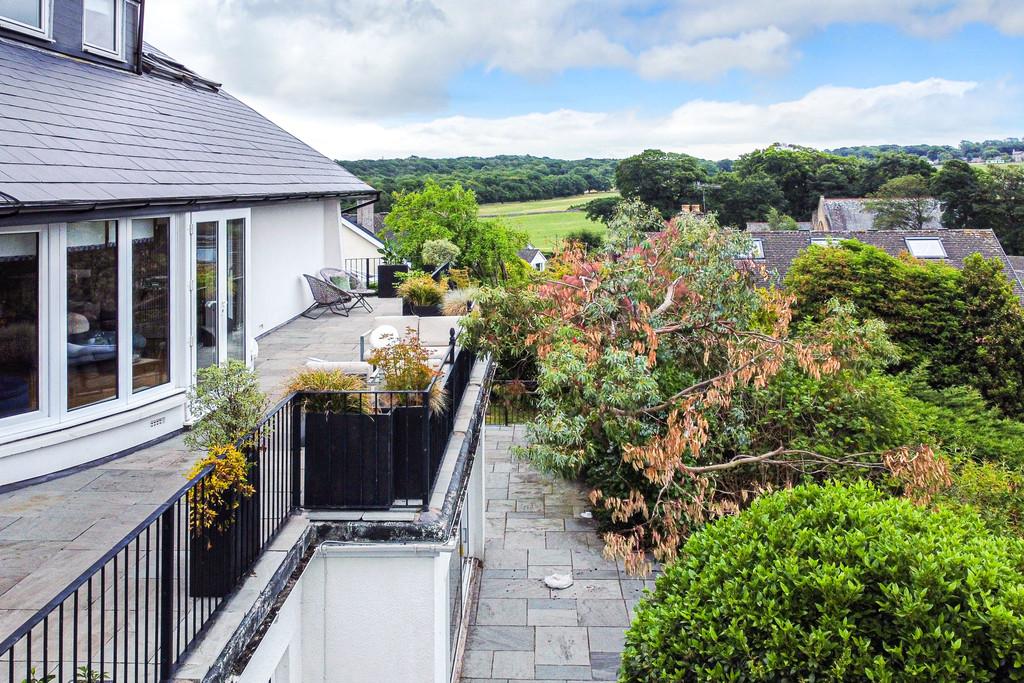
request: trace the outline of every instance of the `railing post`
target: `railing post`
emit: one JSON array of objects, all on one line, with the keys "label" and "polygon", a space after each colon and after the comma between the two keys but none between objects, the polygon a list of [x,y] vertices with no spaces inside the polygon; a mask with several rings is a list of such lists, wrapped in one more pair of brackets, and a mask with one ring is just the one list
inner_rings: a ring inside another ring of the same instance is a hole
[{"label": "railing post", "polygon": [[291,408],[291,461],[292,477],[291,504],[293,509],[301,507],[302,472],[301,467],[301,458],[302,436],[301,432],[302,418],[302,401],[299,394],[295,394]]},{"label": "railing post", "polygon": [[174,542],[174,514],[175,506],[171,505],[160,517],[160,533],[161,537],[160,552],[159,645],[160,649],[159,670],[161,682],[169,680],[172,673],[175,656],[173,649],[174,610],[173,595],[175,563]]}]

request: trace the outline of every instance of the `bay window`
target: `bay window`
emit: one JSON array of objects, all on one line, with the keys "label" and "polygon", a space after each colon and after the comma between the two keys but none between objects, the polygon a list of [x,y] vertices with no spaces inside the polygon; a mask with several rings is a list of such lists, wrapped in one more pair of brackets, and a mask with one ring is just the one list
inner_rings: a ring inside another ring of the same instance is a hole
[{"label": "bay window", "polygon": [[48,18],[47,14],[49,8],[47,0],[0,0],[0,26],[25,33],[45,37],[48,32]]},{"label": "bay window", "polygon": [[92,420],[166,397],[176,391],[172,379],[175,359],[172,281],[176,239],[171,216],[87,221],[31,227],[0,228],[0,442],[27,431]]}]

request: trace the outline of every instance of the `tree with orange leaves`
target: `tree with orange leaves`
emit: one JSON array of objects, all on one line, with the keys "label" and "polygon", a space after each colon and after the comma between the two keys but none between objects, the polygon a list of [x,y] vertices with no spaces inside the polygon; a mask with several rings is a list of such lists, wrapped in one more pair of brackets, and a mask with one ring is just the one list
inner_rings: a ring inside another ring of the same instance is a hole
[{"label": "tree with orange leaves", "polygon": [[646,573],[650,557],[670,562],[690,532],[708,519],[737,510],[753,495],[788,484],[810,472],[817,474],[851,466],[867,471],[892,473],[885,463],[895,462],[926,492],[938,487],[946,471],[931,449],[914,444],[888,454],[868,453],[829,455],[754,436],[745,428],[757,403],[749,398],[784,372],[797,372],[816,379],[842,372],[888,344],[880,325],[857,323],[850,310],[836,303],[832,314],[812,330],[791,330],[791,300],[777,290],[763,288],[764,274],[744,256],[751,246],[745,235],[719,229],[711,218],[679,217],[657,234],[640,234],[628,216],[638,208],[627,206],[611,224],[610,248],[599,254],[571,250],[561,255],[563,277],[540,285],[536,293],[544,303],[526,340],[538,357],[539,416],[531,426],[531,443],[522,453],[542,467],[569,475],[583,473],[593,489],[589,497],[613,529],[604,536],[609,554],[622,558],[631,572]]}]

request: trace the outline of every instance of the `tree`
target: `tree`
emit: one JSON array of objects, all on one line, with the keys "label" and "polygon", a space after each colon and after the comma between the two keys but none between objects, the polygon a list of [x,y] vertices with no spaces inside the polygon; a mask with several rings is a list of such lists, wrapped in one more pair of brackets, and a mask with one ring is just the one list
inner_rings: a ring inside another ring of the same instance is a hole
[{"label": "tree", "polygon": [[867,203],[867,208],[875,214],[874,225],[876,229],[899,230],[923,230],[938,209],[938,203],[931,195],[931,191],[927,179],[919,175],[909,175],[887,181],[878,191],[871,195],[872,200]]},{"label": "tree", "polygon": [[979,227],[987,227],[993,230],[1008,253],[1015,254],[1024,254],[1024,166],[991,167],[980,175],[982,190],[982,202],[979,212]]},{"label": "tree", "polygon": [[967,367],[972,383],[979,388],[983,395],[1007,414],[1014,416],[1024,416],[1024,311],[1010,281],[1004,273],[1003,263],[997,259],[986,260],[977,253],[965,258],[962,274],[965,314],[962,324],[968,336]]},{"label": "tree", "polygon": [[979,179],[978,173],[971,165],[959,160],[952,160],[946,162],[930,181],[931,193],[943,206],[942,220],[943,226],[950,229],[962,229],[979,227],[979,214],[982,201],[982,184]]},{"label": "tree", "polygon": [[[767,148],[743,155],[733,166],[734,171],[742,177],[751,177],[758,173],[762,173],[772,179],[785,198],[773,206],[786,214],[801,218],[809,217],[817,205],[818,198],[813,183],[819,168],[827,164],[849,164],[854,162],[808,148],[795,148],[773,145]],[[758,215],[765,215],[766,209]]]},{"label": "tree", "polygon": [[584,210],[588,219],[597,222],[601,222],[607,224],[613,215],[621,199],[617,197],[606,197],[592,200],[586,203]]},{"label": "tree", "polygon": [[785,198],[774,180],[762,171],[758,171],[744,177],[735,172],[718,174],[715,178],[716,188],[709,192],[709,209],[716,213],[720,224],[743,229],[747,221],[755,221],[763,219],[770,209],[785,204]]},{"label": "tree", "polygon": [[783,214],[773,207],[768,212],[766,219],[770,229],[773,231],[788,230],[795,230],[799,229],[798,222],[790,216]]},{"label": "tree", "polygon": [[450,240],[466,253],[460,241],[465,241],[465,236],[473,232],[478,219],[478,208],[474,193],[470,190],[465,190],[459,182],[446,189],[428,178],[422,190],[414,192],[400,192],[395,195],[395,204],[385,219],[385,224],[394,234],[397,247],[401,254],[420,269],[425,265],[422,260],[422,248],[427,241],[445,239]]},{"label": "tree", "polygon": [[684,154],[668,153],[658,150],[645,150],[644,153],[621,160],[615,171],[616,186],[625,198],[638,199],[658,209],[666,219],[678,212],[682,204],[699,204],[702,197],[695,183],[707,181],[707,173],[696,158]]},{"label": "tree", "polygon": [[859,196],[866,196],[876,192],[889,180],[910,175],[920,175],[928,179],[936,170],[927,159],[901,152],[896,153],[882,154],[867,163],[863,171]]},{"label": "tree", "polygon": [[527,244],[526,234],[513,228],[501,219],[480,220],[474,193],[457,183],[450,187],[442,187],[432,180],[428,180],[421,191],[397,193],[394,207],[385,220],[387,227],[394,231],[396,244],[401,254],[419,268],[425,267],[423,252],[425,243],[440,240],[448,240],[459,250],[460,258],[478,279],[494,282],[507,279],[520,270],[517,252]]},{"label": "tree", "polygon": [[461,253],[461,249],[449,240],[445,239],[425,241],[421,252],[421,258],[424,264],[431,266],[441,266],[450,263],[455,263]]},{"label": "tree", "polygon": [[[673,560],[685,536],[708,519],[738,509],[753,491],[781,485],[811,462],[814,469],[861,461],[850,456],[826,457],[768,439],[756,439],[744,426],[750,424],[748,392],[770,384],[784,369],[814,377],[829,376],[857,363],[884,338],[879,325],[854,323],[849,310],[837,306],[821,325],[796,335],[790,328],[789,300],[777,291],[762,291],[753,272],[737,271],[735,256],[750,247],[745,234],[720,230],[712,220],[680,215],[661,231],[636,244],[636,237],[643,234],[634,223],[612,227],[612,249],[597,260],[580,252],[564,255],[567,275],[539,285],[540,310],[526,325],[528,343],[537,351],[539,416],[530,428],[532,444],[522,452],[539,466],[571,475],[582,474],[594,486],[590,499],[612,531],[604,536],[608,551],[624,559],[630,572],[646,569],[648,547],[660,561]],[[922,454],[922,462],[932,461],[931,451]],[[881,468],[877,461],[864,466]]]},{"label": "tree", "polygon": [[565,236],[565,243],[575,243],[580,245],[587,251],[600,250],[604,245],[604,238],[602,234],[594,230],[584,229],[579,229],[568,232]]}]

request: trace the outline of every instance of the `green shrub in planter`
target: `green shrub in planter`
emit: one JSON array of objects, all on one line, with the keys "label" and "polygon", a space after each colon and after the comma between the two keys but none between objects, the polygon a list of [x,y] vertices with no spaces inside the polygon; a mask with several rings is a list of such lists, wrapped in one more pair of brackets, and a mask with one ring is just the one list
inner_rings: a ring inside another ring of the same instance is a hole
[{"label": "green shrub in planter", "polygon": [[621,681],[1024,681],[1024,543],[989,532],[977,516],[963,509],[931,511],[889,497],[863,482],[847,488],[839,485],[803,486],[759,499],[744,513],[717,521],[689,538],[679,560],[658,579],[654,593],[641,603],[626,639]]}]

